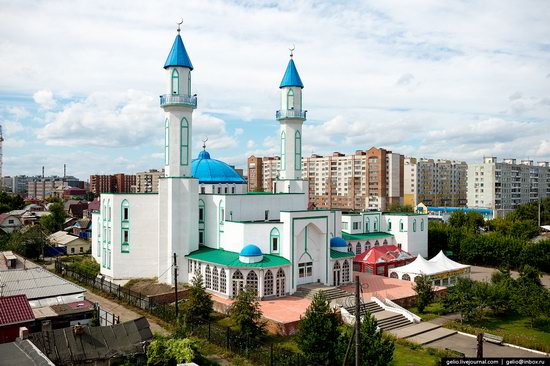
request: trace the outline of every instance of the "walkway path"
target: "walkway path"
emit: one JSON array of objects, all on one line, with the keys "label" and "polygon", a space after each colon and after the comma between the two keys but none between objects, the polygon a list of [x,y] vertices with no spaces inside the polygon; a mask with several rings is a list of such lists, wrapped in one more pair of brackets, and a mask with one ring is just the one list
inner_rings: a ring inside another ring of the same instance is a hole
[{"label": "walkway path", "polygon": [[[120,321],[123,322],[135,319],[142,317],[142,315],[127,308],[126,307],[111,300],[86,290],[85,297],[86,299],[94,303],[99,303],[101,307],[107,311],[112,313],[120,317]],[[171,334],[167,330],[163,328],[154,321],[147,317],[152,332],[157,333],[164,335],[168,335]]]},{"label": "walkway path", "polygon": [[[471,266],[471,270],[470,277],[472,280],[485,282],[489,282],[491,278],[492,273],[498,270],[494,268],[475,266]],[[542,284],[547,288],[550,288],[550,275],[544,274],[541,279]],[[520,274],[516,271],[511,271],[512,278],[518,278]]]}]

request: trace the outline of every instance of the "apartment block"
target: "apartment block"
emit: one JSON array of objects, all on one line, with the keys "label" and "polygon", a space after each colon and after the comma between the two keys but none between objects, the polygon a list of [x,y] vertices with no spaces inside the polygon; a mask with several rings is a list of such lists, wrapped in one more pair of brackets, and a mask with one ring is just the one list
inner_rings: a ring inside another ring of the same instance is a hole
[{"label": "apartment block", "polygon": [[404,159],[404,204],[415,206],[422,202],[427,206],[465,207],[467,203],[467,174],[468,166],[465,162],[461,161],[434,159],[429,159],[408,157]]},{"label": "apartment block", "polygon": [[132,187],[136,184],[136,175],[128,175],[121,173],[111,175],[90,175],[90,191],[96,195],[100,195],[102,193],[128,193],[132,191]]},{"label": "apartment block", "polygon": [[523,160],[518,163],[515,159],[508,159],[498,162],[496,157],[484,157],[483,163],[469,164],[468,169],[468,207],[482,207],[505,211],[512,210],[525,203],[536,202],[541,198],[550,196],[550,167],[548,162],[539,162],[535,163],[531,160]]},{"label": "apartment block", "polygon": [[164,170],[151,169],[151,170],[144,172],[140,172],[136,173],[136,180],[134,185],[131,192],[140,193],[154,193],[158,192],[158,186],[160,177],[164,176]]},{"label": "apartment block", "polygon": [[[384,149],[374,148],[365,151],[359,150],[350,156],[337,152],[329,156],[314,155],[302,158],[302,177],[309,182],[309,200],[310,206],[318,208],[333,208],[345,210],[384,210],[393,204],[403,204],[403,183],[404,173],[403,168],[404,156]],[[249,181],[249,189],[261,185],[264,191],[272,191],[273,181],[278,177],[280,168],[280,157],[250,157],[248,161]]]},{"label": "apartment block", "polygon": [[84,182],[80,181],[78,178],[70,176],[62,177],[52,176],[50,177],[35,177],[27,180],[27,196],[34,199],[43,200],[52,197],[57,197],[62,198],[66,187],[84,188]]}]

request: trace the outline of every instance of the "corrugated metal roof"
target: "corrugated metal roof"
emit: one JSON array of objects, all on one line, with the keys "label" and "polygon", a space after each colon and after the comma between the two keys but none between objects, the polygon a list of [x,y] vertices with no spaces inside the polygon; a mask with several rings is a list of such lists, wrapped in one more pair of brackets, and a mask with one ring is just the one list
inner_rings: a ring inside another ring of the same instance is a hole
[{"label": "corrugated metal roof", "polygon": [[17,269],[4,271],[0,271],[0,282],[5,284],[3,291],[4,296],[24,294],[30,300],[85,292],[85,289],[50,272],[40,267],[27,269]]},{"label": "corrugated metal roof", "polygon": [[244,263],[239,260],[239,253],[227,251],[220,249],[215,249],[202,246],[197,250],[186,256],[188,258],[231,267],[258,268],[282,266],[290,264],[290,261],[285,258],[276,255],[264,254],[262,262],[254,263]]},{"label": "corrugated metal roof", "polygon": [[0,297],[0,326],[4,326],[12,324],[24,323],[32,321],[35,319],[33,312],[27,299],[25,295],[16,295],[12,296],[8,296]]},{"label": "corrugated metal roof", "polygon": [[72,235],[64,231],[59,231],[50,235],[48,238],[53,244],[58,245],[66,245],[76,240],[82,239],[77,236],[73,235]]}]

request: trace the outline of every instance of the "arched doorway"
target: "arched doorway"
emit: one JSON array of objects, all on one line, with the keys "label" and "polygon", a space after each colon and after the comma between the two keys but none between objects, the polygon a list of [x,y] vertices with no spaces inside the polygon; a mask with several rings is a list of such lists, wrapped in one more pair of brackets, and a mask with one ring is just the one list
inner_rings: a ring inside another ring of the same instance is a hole
[{"label": "arched doorway", "polygon": [[302,256],[299,261],[298,268],[298,282],[297,280],[298,285],[313,282],[313,261],[310,255],[306,251]]},{"label": "arched doorway", "polygon": [[282,268],[280,268],[277,273],[276,276],[276,297],[280,297],[285,295],[285,289],[286,277],[284,272]]},{"label": "arched doorway", "polygon": [[340,265],[338,261],[337,260],[334,264],[333,269],[333,286],[339,286],[341,283],[341,269]]},{"label": "arched doorway", "polygon": [[238,269],[233,275],[232,278],[232,285],[233,297],[237,297],[239,294],[244,288],[244,278],[242,274]]}]

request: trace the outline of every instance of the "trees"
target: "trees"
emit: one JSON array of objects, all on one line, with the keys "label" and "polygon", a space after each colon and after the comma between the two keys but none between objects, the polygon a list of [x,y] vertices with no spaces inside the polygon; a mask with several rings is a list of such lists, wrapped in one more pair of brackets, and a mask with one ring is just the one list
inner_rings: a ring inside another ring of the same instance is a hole
[{"label": "trees", "polygon": [[255,291],[247,287],[247,288],[240,292],[235,301],[231,306],[230,311],[230,316],[233,321],[239,328],[243,337],[248,338],[258,338],[264,334],[265,323],[262,319],[262,314],[259,302],[257,299]]},{"label": "trees", "polygon": [[34,225],[25,228],[25,230],[13,232],[8,240],[5,244],[5,250],[11,250],[25,257],[32,259],[38,258],[46,247],[50,245],[47,234],[41,225]]},{"label": "trees", "polygon": [[0,213],[8,212],[14,210],[20,209],[24,207],[25,203],[22,197],[21,197],[17,195],[8,195],[8,194],[4,192],[0,192]]},{"label": "trees", "polygon": [[183,303],[182,308],[183,312],[187,318],[188,321],[198,322],[207,321],[210,319],[210,315],[213,311],[213,302],[209,293],[207,293],[203,285],[202,276],[199,274],[193,278],[188,294],[187,300]]},{"label": "trees", "polygon": [[414,207],[411,205],[403,205],[396,203],[395,203],[390,206],[388,211],[391,212],[414,212]]},{"label": "trees", "polygon": [[329,303],[323,292],[319,291],[315,295],[304,316],[299,323],[296,339],[298,346],[310,363],[317,365],[331,365],[335,364],[339,333],[338,328],[339,323],[335,313],[330,308]]},{"label": "trees", "polygon": [[415,280],[414,289],[417,294],[417,305],[418,309],[421,313],[424,311],[425,307],[429,305],[434,299],[434,292],[432,286],[431,280],[427,275],[422,275]]},{"label": "trees", "polygon": [[174,365],[184,363],[189,363],[195,361],[200,358],[200,354],[198,351],[198,345],[196,341],[188,338],[170,338],[156,337],[150,344],[147,349],[147,365],[159,366],[170,365]]},{"label": "trees", "polygon": [[46,215],[41,217],[40,221],[41,225],[45,228],[51,233],[58,231],[63,229],[63,225],[67,216],[64,207],[63,203],[57,202],[53,202],[55,203],[50,204],[49,209],[50,215]]}]

